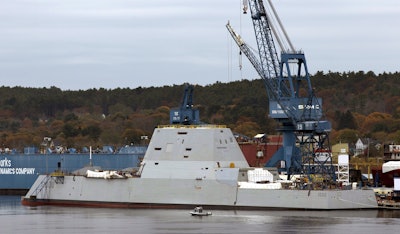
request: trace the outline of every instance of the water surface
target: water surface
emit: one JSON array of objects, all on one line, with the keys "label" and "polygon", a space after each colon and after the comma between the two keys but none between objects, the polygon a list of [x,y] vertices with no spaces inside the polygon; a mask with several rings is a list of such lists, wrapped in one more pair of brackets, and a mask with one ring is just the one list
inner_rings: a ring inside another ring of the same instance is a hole
[{"label": "water surface", "polygon": [[279,211],[275,210],[263,211],[247,211],[211,210],[214,215],[205,217],[194,217],[189,214],[189,210],[165,210],[143,209],[114,209],[92,208],[66,207],[47,206],[39,207],[26,207],[20,205],[20,196],[0,196],[0,227],[1,233],[55,233],[59,234],[66,233],[323,233],[327,234],[332,233],[397,233],[400,229],[400,210],[366,210],[344,211]]}]

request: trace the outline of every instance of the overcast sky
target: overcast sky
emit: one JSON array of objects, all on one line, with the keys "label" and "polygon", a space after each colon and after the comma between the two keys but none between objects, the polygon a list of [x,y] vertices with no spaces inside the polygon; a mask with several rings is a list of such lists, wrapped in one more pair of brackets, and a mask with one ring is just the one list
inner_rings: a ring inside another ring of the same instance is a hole
[{"label": "overcast sky", "polygon": [[[241,9],[241,0],[64,0],[0,0],[0,86],[45,87],[55,86],[65,90],[72,90],[96,88],[129,88],[171,85],[186,83],[205,85],[217,82],[229,82],[242,79],[255,79],[258,75],[243,56],[243,71],[238,69],[239,61],[238,50],[225,27],[228,20],[237,32],[241,32],[242,38],[255,48],[253,30],[249,14],[243,15]],[[305,52],[310,74],[320,71],[372,71],[376,73],[400,71],[400,0],[332,0],[328,1],[314,0],[273,0],[276,9],[295,47]]]}]

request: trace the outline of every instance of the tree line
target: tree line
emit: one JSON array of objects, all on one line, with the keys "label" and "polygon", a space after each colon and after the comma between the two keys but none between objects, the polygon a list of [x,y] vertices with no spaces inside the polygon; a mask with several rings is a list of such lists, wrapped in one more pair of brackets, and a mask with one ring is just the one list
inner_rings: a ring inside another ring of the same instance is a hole
[{"label": "tree line", "polygon": [[[151,136],[153,130],[157,125],[168,124],[170,108],[178,107],[182,100],[184,84],[169,86],[107,89],[69,90],[62,90],[56,87],[44,88],[0,87],[0,146],[21,149],[26,146],[35,146],[39,147],[44,137],[51,137],[56,144],[77,148],[90,145],[111,145],[140,144],[142,135]],[[400,143],[400,76],[399,72],[378,74],[361,72],[332,72],[326,73],[318,72],[310,77],[317,96],[322,98],[325,116],[332,124],[331,142],[353,142],[360,137],[367,137],[375,139],[383,143],[388,142]],[[203,86],[194,84],[194,105],[199,109],[202,122],[214,124],[225,124],[234,131],[251,137],[258,133],[276,134],[277,123],[268,117],[268,98],[262,80],[243,80],[226,83],[219,82]]]}]

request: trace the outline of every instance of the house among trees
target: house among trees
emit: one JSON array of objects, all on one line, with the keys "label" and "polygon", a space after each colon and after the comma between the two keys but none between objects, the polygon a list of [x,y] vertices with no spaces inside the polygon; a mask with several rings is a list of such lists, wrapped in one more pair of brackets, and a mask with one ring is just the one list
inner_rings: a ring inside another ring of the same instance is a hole
[{"label": "house among trees", "polygon": [[355,144],[354,156],[363,155],[365,154],[365,152],[368,148],[370,141],[370,139],[368,138],[359,138]]},{"label": "house among trees", "polygon": [[377,156],[379,155],[377,154],[382,155],[378,153],[382,147],[382,144],[375,140],[368,138],[359,138],[355,144],[354,155],[355,156],[364,156],[368,157],[373,156],[373,157]]}]

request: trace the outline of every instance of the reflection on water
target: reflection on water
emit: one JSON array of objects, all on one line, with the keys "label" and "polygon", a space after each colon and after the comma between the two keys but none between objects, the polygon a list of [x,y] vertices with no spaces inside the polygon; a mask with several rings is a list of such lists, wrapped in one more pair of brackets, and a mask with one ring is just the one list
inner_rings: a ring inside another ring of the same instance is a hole
[{"label": "reflection on water", "polygon": [[354,233],[373,233],[385,231],[398,231],[400,227],[400,210],[363,210],[341,211],[284,211],[280,210],[252,211],[212,210],[213,215],[205,217],[194,217],[189,214],[189,210],[109,209],[96,208],[42,207],[25,207],[20,205],[20,198],[13,196],[0,196],[0,221],[1,233],[41,233],[45,232],[70,233],[180,233],[303,233],[342,233],[350,231]]}]

